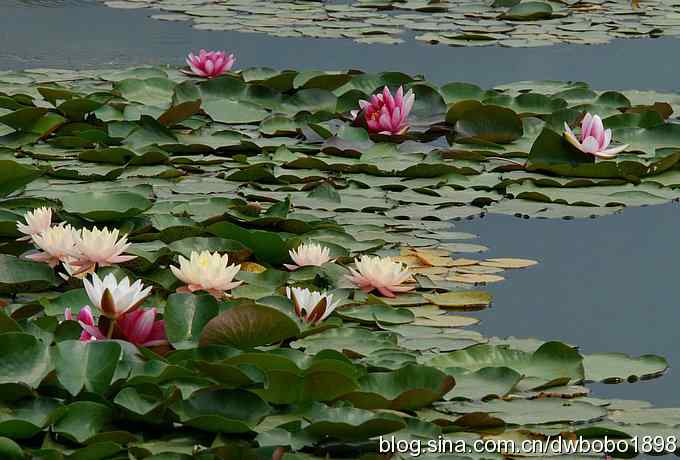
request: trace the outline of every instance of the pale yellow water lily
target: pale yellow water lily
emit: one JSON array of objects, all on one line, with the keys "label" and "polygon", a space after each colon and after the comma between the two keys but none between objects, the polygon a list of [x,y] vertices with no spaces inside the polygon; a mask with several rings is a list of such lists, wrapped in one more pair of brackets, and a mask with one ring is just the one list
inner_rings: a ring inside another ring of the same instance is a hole
[{"label": "pale yellow water lily", "polygon": [[133,260],[136,256],[122,254],[132,245],[127,240],[127,235],[120,236],[119,229],[110,230],[104,226],[101,230],[95,227],[92,229],[83,229],[80,237],[77,241],[77,252],[75,260],[70,262],[71,265],[78,267],[82,271],[87,271],[96,266],[104,267]]},{"label": "pale yellow water lily", "polygon": [[171,266],[171,270],[176,277],[187,285],[179,288],[177,292],[186,292],[205,291],[211,294],[217,298],[222,298],[228,295],[227,292],[241,285],[243,281],[232,281],[240,269],[240,265],[233,264],[229,265],[228,254],[221,255],[217,252],[212,253],[208,251],[199,252],[193,251],[188,259],[182,256],[179,257],[179,267]]},{"label": "pale yellow water lily", "polygon": [[43,251],[25,256],[31,260],[48,263],[51,267],[55,267],[61,262],[68,262],[77,252],[77,242],[80,237],[80,231],[73,228],[72,226],[62,223],[62,224],[51,227],[32,237],[34,244]]},{"label": "pale yellow water lily", "polygon": [[333,301],[333,295],[316,291],[312,291],[306,288],[286,287],[286,294],[293,304],[295,308],[296,315],[308,323],[314,325],[326,319],[339,305],[340,301]]},{"label": "pale yellow water lily", "polygon": [[45,231],[51,227],[52,223],[52,218],[53,212],[51,208],[45,207],[41,207],[28,212],[24,216],[25,224],[21,222],[17,222],[17,230],[25,235],[17,240],[21,241],[30,240],[35,235],[37,235]]},{"label": "pale yellow water lily", "polygon": [[349,267],[350,273],[347,278],[365,292],[369,292],[375,289],[383,295],[387,297],[395,297],[395,292],[405,292],[414,289],[414,286],[403,286],[402,284],[411,278],[411,274],[404,264],[394,261],[388,257],[367,256],[367,255],[355,260],[355,268]]},{"label": "pale yellow water lily", "polygon": [[95,307],[101,310],[104,315],[115,320],[128,312],[139,306],[150,293],[152,288],[150,287],[145,288],[143,284],[138,280],[134,283],[130,285],[130,280],[126,277],[118,281],[113,274],[107,275],[102,281],[96,273],[92,273],[91,281],[87,279],[83,280],[84,287],[90,300]]},{"label": "pale yellow water lily", "polygon": [[288,252],[295,264],[284,264],[284,266],[290,270],[295,270],[304,266],[321,266],[326,263],[334,261],[330,256],[329,248],[321,245],[322,244],[311,242],[313,243],[303,243],[296,248]]},{"label": "pale yellow water lily", "polygon": [[57,274],[63,279],[68,281],[71,277],[81,279],[85,278],[89,274],[95,272],[95,267],[94,265],[84,270],[70,264],[69,261],[73,261],[73,258],[70,258],[62,261],[62,266],[64,270],[64,273],[61,272]]}]

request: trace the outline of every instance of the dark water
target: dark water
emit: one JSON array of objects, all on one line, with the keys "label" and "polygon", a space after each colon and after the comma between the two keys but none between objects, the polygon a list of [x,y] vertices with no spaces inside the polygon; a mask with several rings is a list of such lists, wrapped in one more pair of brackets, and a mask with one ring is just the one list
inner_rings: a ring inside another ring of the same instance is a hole
[{"label": "dark water", "polygon": [[150,9],[124,10],[107,8],[95,0],[0,0],[0,69],[16,69],[42,66],[73,68],[163,63],[181,64],[189,50],[202,48],[229,49],[236,53],[239,67],[266,66],[277,68],[340,69],[359,68],[369,71],[399,70],[412,74],[422,73],[434,82],[469,81],[487,87],[497,84],[530,79],[586,80],[597,88],[674,90],[680,88],[677,76],[680,72],[680,60],[676,57],[680,40],[666,39],[620,40],[608,45],[588,46],[556,46],[524,49],[492,47],[457,48],[427,45],[411,40],[395,46],[357,44],[350,40],[279,38],[258,34],[194,30],[187,22],[171,22],[152,20],[149,16],[159,11]]},{"label": "dark water", "polygon": [[[165,63],[180,64],[188,50],[202,48],[225,48],[237,53],[239,67],[259,66],[324,69],[360,68],[368,71],[399,70],[413,74],[422,73],[435,82],[468,81],[484,86],[526,79],[584,80],[599,88],[674,90],[679,87],[680,61],[676,54],[680,41],[669,39],[617,41],[611,44],[594,46],[561,46],[527,49],[485,48],[455,48],[408,43],[395,46],[363,45],[341,40],[280,39],[264,35],[193,30],[187,23],[163,22],[150,19],[151,10],[119,10],[106,8],[93,0],[0,0],[0,69],[43,67],[75,68]],[[673,367],[680,365],[680,349],[677,345],[680,311],[676,285],[680,271],[679,212],[677,205],[626,210],[623,214],[593,220],[559,221],[526,220],[496,216],[458,224],[458,230],[477,232],[494,256],[527,257],[542,261],[538,267],[509,273],[506,281],[491,289],[495,295],[494,309],[480,313],[484,334],[526,336],[561,340],[581,346],[584,351],[622,351],[635,355],[654,353],[666,356]],[[649,400],[660,406],[680,405],[680,372],[671,372],[663,378],[646,383],[596,386],[596,395]]]},{"label": "dark water", "polygon": [[[489,246],[494,257],[523,257],[539,260],[540,264],[528,269],[507,272],[507,279],[490,289],[495,299],[492,308],[478,314],[482,321],[479,329],[486,335],[529,337],[557,340],[579,345],[584,352],[624,352],[632,355],[655,354],[665,356],[673,367],[680,365],[680,349],[677,342],[680,314],[677,286],[680,266],[680,246],[677,241],[680,224],[680,205],[674,203],[669,205],[627,209],[623,213],[596,219],[565,220],[531,220],[502,216],[491,216],[457,225],[457,229],[479,234],[481,242]],[[663,378],[634,384],[598,385],[593,389],[597,396],[648,400],[659,406],[680,406],[680,371],[671,369]]]}]

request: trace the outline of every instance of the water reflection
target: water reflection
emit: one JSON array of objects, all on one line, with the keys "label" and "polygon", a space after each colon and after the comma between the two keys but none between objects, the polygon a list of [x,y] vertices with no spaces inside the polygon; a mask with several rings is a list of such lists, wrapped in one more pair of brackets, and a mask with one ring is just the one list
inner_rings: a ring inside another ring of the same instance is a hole
[{"label": "water reflection", "polygon": [[266,35],[194,30],[186,23],[157,21],[148,17],[158,10],[145,9],[125,10],[108,8],[95,0],[5,0],[0,3],[0,35],[6,45],[0,52],[0,69],[45,66],[74,68],[163,63],[182,64],[182,58],[190,49],[223,48],[236,51],[239,57],[238,66],[268,66],[276,68],[336,69],[359,68],[369,71],[397,70],[409,73],[420,73],[437,82],[468,81],[487,86],[513,81],[535,79],[584,80],[599,88],[618,89],[630,88],[672,90],[677,89],[676,76],[680,71],[680,60],[667,58],[674,55],[678,42],[674,39],[639,39],[619,40],[606,45],[586,46],[565,45],[524,49],[492,47],[457,48],[428,45],[410,40],[403,44],[391,46],[358,44],[348,40],[290,38],[277,38]]},{"label": "water reflection", "polygon": [[[579,345],[584,352],[624,352],[632,355],[657,354],[667,357],[672,367],[680,365],[680,349],[677,345],[677,329],[680,322],[680,310],[676,290],[678,273],[680,269],[680,247],[677,236],[680,225],[680,210],[677,202],[668,205],[628,209],[620,214],[595,219],[563,220],[530,220],[501,216],[493,216],[457,224],[456,230],[477,233],[495,257],[525,257],[541,261],[538,266],[509,273],[505,281],[489,288],[496,298],[491,309],[477,314],[482,320],[480,328],[485,335],[501,335],[529,336],[559,340]],[[680,406],[680,395],[677,391],[680,373],[669,373],[660,379],[632,385],[598,385],[596,394],[604,396],[646,399],[660,406]]]}]

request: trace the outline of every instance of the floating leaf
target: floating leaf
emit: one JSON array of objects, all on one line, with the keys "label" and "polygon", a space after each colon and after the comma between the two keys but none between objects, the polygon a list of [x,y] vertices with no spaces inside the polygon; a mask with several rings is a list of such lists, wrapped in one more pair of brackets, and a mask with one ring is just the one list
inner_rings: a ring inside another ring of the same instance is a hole
[{"label": "floating leaf", "polygon": [[237,305],[225,311],[208,322],[205,327],[200,339],[201,346],[216,345],[230,345],[240,348],[247,348],[271,344],[298,335],[300,331],[298,324],[292,317],[273,307],[246,302]]}]

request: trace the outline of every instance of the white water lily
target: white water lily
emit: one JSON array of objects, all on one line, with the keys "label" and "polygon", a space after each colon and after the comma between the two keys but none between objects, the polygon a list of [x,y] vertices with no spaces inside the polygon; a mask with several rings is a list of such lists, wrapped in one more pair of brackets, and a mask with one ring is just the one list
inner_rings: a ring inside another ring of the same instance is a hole
[{"label": "white water lily", "polygon": [[51,208],[45,207],[41,207],[28,212],[24,215],[25,223],[17,222],[17,230],[25,235],[17,240],[22,241],[30,240],[35,235],[37,235],[45,231],[51,227],[52,221],[52,216],[53,212]]},{"label": "white water lily", "polygon": [[77,252],[76,260],[72,261],[71,265],[79,267],[82,271],[86,271],[96,266],[103,267],[125,262],[136,258],[136,256],[126,255],[121,255],[127,250],[131,244],[127,240],[127,235],[120,236],[118,229],[110,230],[106,227],[101,230],[96,227],[91,230],[87,229],[83,229],[80,237],[77,242]]},{"label": "white water lily", "polygon": [[321,266],[326,263],[334,261],[330,256],[329,248],[316,243],[303,243],[295,249],[289,251],[289,255],[296,264],[284,264],[285,267],[291,270],[295,270],[304,266]]},{"label": "white water lily", "polygon": [[87,279],[83,280],[84,287],[90,300],[94,306],[100,309],[105,316],[114,319],[118,318],[127,312],[137,307],[150,294],[152,287],[144,288],[143,284],[138,280],[131,285],[130,280],[126,277],[118,281],[113,274],[107,275],[102,281],[96,273],[93,273],[91,281]]},{"label": "white water lily", "polygon": [[48,263],[51,267],[55,267],[61,262],[68,262],[77,252],[76,244],[80,236],[80,231],[73,228],[72,226],[63,223],[59,225],[50,227],[42,232],[33,236],[33,241],[37,247],[43,251],[43,252],[28,255],[27,258],[36,261]]},{"label": "white water lily", "polygon": [[311,291],[305,288],[286,287],[286,296],[291,300],[295,308],[296,316],[313,325],[325,320],[339,305],[340,301],[333,301],[333,295],[316,291]]},{"label": "white water lily", "polygon": [[366,293],[376,289],[383,295],[387,297],[395,297],[395,292],[405,292],[414,289],[414,286],[402,286],[403,283],[411,278],[410,272],[402,263],[394,261],[388,257],[363,256],[355,261],[356,269],[351,267],[349,269],[351,274],[346,277]]},{"label": "white water lily", "polygon": [[182,256],[179,257],[179,267],[171,266],[171,270],[175,276],[187,285],[178,289],[178,292],[186,292],[205,291],[218,298],[222,298],[226,296],[228,291],[237,287],[242,284],[242,281],[232,281],[240,269],[240,265],[233,264],[228,266],[228,254],[221,255],[217,252],[211,253],[208,251],[199,252],[193,251],[188,260]]}]

